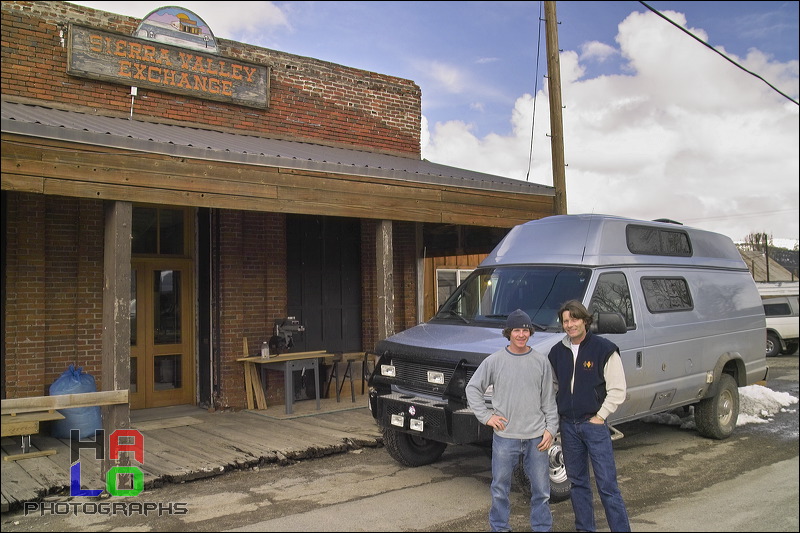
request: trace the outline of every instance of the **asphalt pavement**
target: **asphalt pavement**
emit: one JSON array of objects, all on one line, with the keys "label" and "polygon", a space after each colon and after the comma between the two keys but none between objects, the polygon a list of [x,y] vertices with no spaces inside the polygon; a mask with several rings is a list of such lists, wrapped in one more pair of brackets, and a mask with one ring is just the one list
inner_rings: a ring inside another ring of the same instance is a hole
[{"label": "asphalt pavement", "polygon": [[[798,457],[757,470],[748,472],[734,479],[710,486],[690,496],[671,500],[656,510],[643,513],[631,518],[632,531],[651,532],[691,532],[696,531],[759,532],[800,531],[800,524],[798,520],[798,502],[800,498],[798,487]],[[713,514],[713,527],[709,527],[709,514]],[[775,512],[781,508],[786,512]]]}]

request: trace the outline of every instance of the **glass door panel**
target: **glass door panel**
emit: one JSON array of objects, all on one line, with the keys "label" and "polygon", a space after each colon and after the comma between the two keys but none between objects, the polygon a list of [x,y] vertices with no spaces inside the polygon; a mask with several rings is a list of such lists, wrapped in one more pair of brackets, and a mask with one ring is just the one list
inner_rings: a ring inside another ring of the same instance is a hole
[{"label": "glass door panel", "polygon": [[191,316],[191,263],[186,260],[143,259],[133,261],[131,308],[131,408],[144,408],[193,403],[193,382],[186,377],[193,375],[192,359],[191,328],[190,320]]},{"label": "glass door panel", "polygon": [[154,296],[153,301],[154,309],[153,318],[154,322],[153,326],[155,334],[154,343],[159,344],[177,344],[181,342],[181,304],[180,300],[181,284],[181,272],[172,270],[158,270],[153,272],[153,286]]},{"label": "glass door panel", "polygon": [[156,391],[161,391],[173,389],[180,389],[182,385],[181,357],[178,353],[177,355],[171,355],[157,356],[154,361],[154,387]]}]

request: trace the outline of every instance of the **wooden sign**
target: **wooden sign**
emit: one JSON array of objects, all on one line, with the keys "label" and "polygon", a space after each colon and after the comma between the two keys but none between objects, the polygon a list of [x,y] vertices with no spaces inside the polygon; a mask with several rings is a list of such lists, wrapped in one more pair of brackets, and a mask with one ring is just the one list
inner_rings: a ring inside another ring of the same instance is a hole
[{"label": "wooden sign", "polygon": [[67,71],[69,75],[101,80],[133,87],[145,88],[258,108],[267,108],[269,99],[269,67],[235,60],[215,55],[81,26],[70,24],[68,35],[68,61]]}]

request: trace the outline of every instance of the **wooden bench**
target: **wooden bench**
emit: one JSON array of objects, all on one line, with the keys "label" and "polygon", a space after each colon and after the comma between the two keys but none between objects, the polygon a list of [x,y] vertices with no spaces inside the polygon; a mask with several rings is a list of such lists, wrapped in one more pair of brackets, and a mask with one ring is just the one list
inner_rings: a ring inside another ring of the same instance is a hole
[{"label": "wooden bench", "polygon": [[45,450],[29,453],[31,435],[39,433],[39,426],[40,422],[64,419],[64,415],[54,410],[43,411],[15,414],[3,414],[1,426],[2,428],[2,437],[6,437],[21,436],[23,454],[9,455],[4,457],[4,460],[11,461],[27,458],[31,458],[45,456],[55,454],[56,450]]},{"label": "wooden bench", "polygon": [[128,390],[98,392],[10,399],[2,399],[1,404],[1,421],[2,437],[21,436],[23,454],[9,455],[3,459],[9,461],[45,456],[55,454],[56,450],[43,450],[35,452],[29,452],[31,435],[39,433],[39,423],[46,421],[58,420],[66,418],[56,409],[122,404],[128,404]]}]

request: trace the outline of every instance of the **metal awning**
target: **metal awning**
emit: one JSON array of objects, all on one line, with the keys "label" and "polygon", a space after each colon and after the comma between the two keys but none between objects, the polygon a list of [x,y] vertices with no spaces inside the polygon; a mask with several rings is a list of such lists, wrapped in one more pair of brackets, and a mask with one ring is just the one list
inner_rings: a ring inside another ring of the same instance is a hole
[{"label": "metal awning", "polygon": [[14,102],[2,101],[2,133],[15,134],[45,139],[66,141],[90,145],[206,160],[391,179],[485,190],[549,196],[555,196],[554,187],[433,163],[429,161],[311,143],[276,139],[183,126],[148,122],[134,119],[103,116]]}]

